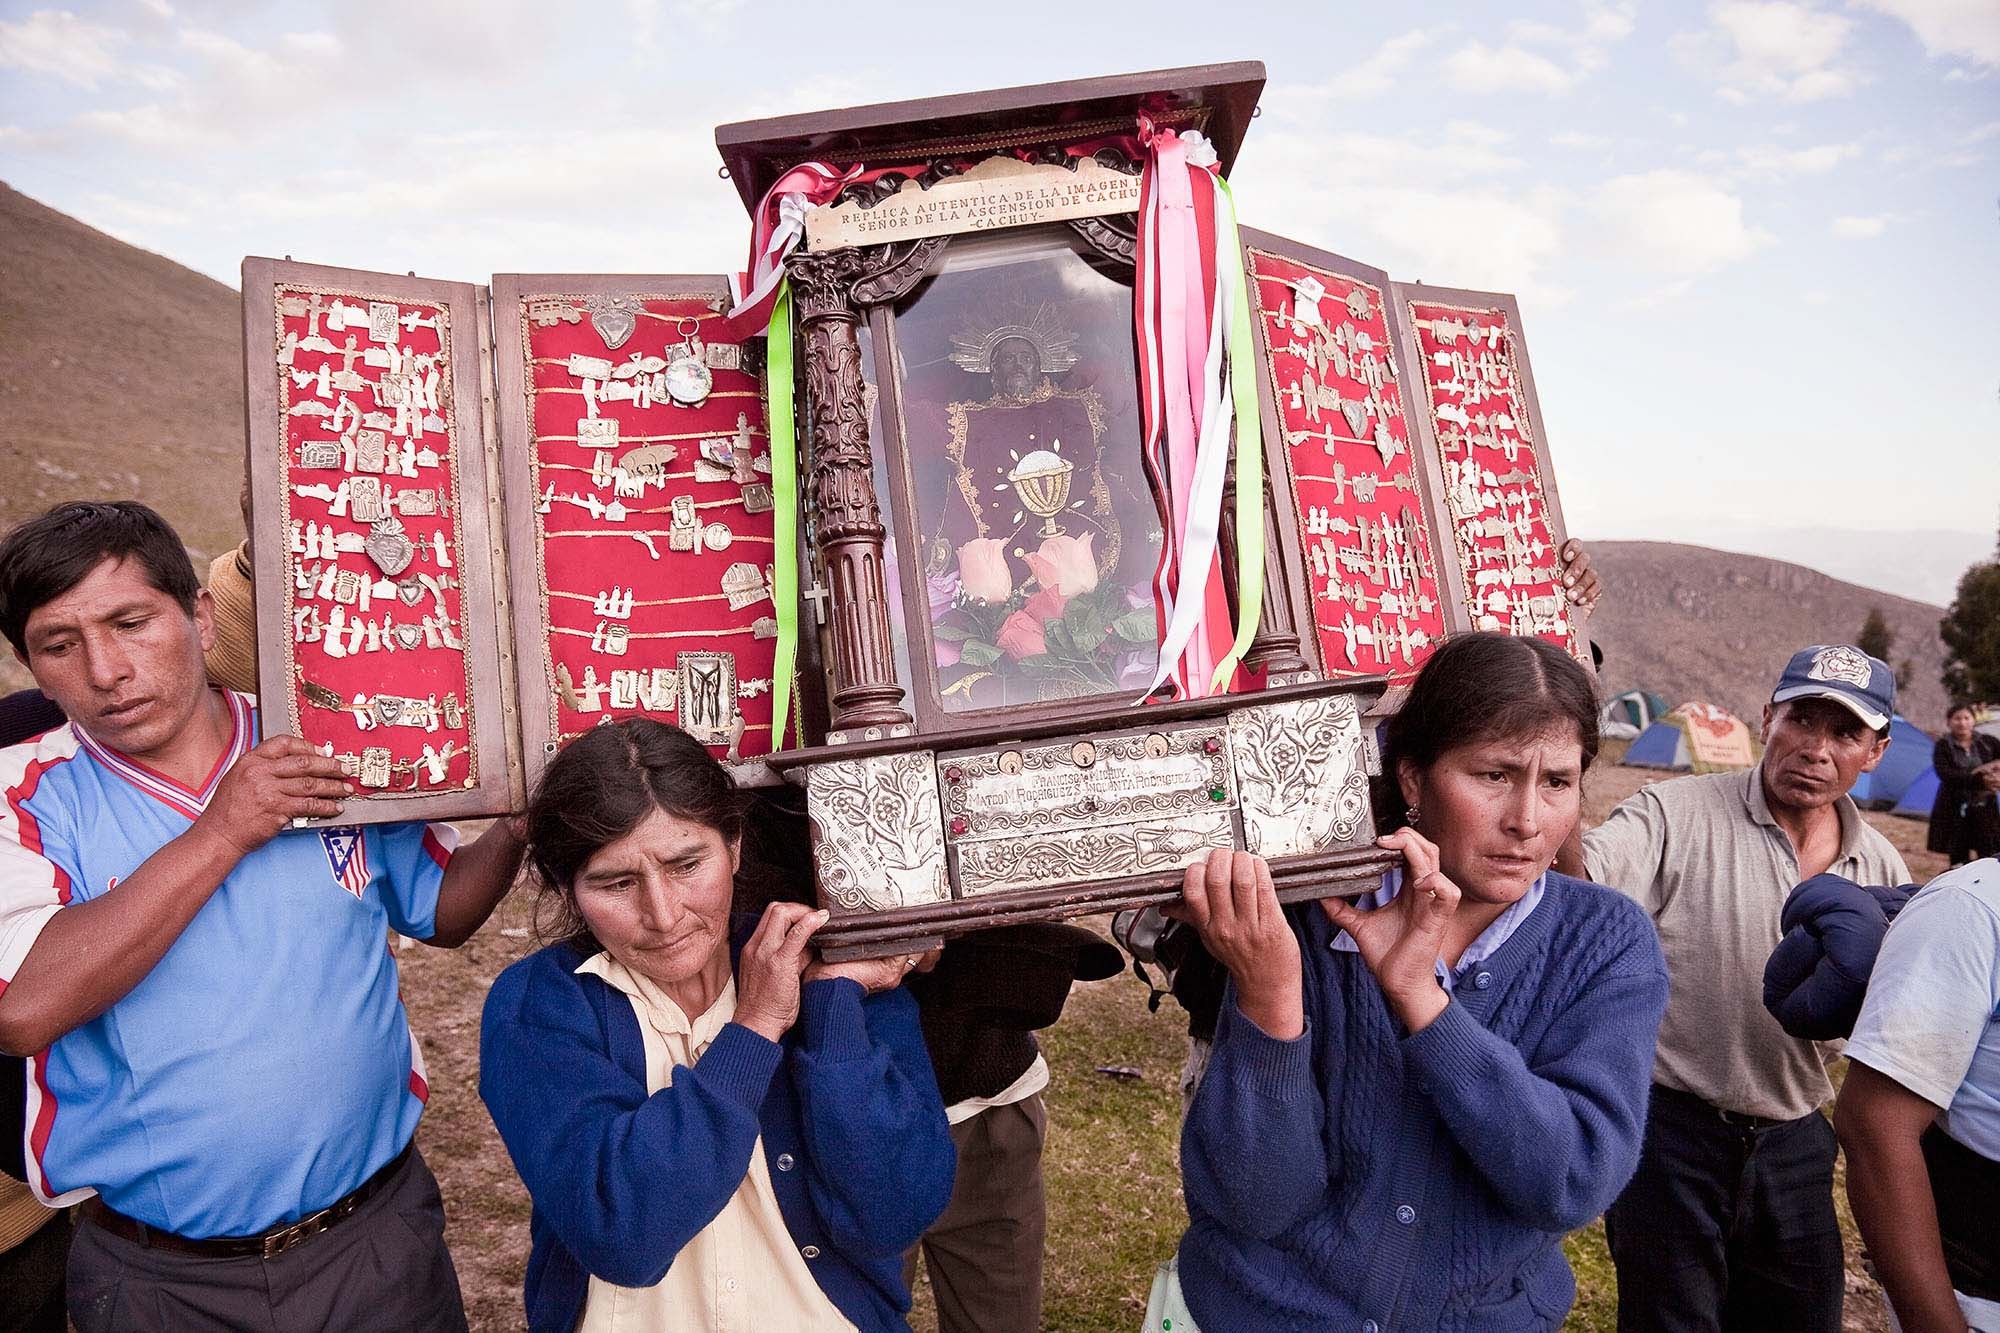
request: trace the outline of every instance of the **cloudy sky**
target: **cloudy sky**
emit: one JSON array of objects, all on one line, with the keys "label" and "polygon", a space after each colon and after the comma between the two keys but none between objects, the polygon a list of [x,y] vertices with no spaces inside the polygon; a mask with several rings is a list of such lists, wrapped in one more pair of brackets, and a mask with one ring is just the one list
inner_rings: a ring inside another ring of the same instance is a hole
[{"label": "cloudy sky", "polygon": [[[1014,3],[960,8],[888,4],[646,0],[590,6],[530,0],[379,0],[263,5],[225,0],[127,0],[57,9],[0,0],[0,178],[54,207],[234,285],[245,253],[478,281],[497,271],[717,271],[742,261],[746,218],[717,165],[711,131],[726,120],[1232,58],[1264,60],[1271,80],[1234,177],[1243,220],[1385,267],[1398,277],[1518,292],[1571,528],[1587,536],[1687,539],[1799,558],[1809,537],[1829,572],[1942,600],[1957,565],[1991,550],[2000,501],[2000,7],[1994,0],[1538,0],[1516,5],[1161,4],[1150,6]],[[1893,532],[1947,533],[1935,557]]]}]

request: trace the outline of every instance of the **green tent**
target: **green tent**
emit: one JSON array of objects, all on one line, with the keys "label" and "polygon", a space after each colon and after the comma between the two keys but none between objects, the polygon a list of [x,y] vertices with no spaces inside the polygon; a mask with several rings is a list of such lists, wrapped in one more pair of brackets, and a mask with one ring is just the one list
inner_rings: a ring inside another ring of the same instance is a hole
[{"label": "green tent", "polygon": [[1635,738],[1656,720],[1668,712],[1668,706],[1662,697],[1648,690],[1635,689],[1624,692],[1609,700],[1600,711],[1600,734],[1607,739],[1631,740]]}]

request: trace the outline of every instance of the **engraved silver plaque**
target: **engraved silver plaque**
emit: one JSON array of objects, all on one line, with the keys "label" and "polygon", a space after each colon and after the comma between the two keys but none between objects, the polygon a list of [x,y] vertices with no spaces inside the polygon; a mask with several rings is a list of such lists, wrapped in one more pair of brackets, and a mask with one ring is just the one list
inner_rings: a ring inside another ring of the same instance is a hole
[{"label": "engraved silver plaque", "polygon": [[950,894],[943,840],[938,821],[937,766],[930,751],[914,752],[813,764],[807,774],[807,797],[817,880],[824,902],[843,911],[868,911],[948,901]]}]

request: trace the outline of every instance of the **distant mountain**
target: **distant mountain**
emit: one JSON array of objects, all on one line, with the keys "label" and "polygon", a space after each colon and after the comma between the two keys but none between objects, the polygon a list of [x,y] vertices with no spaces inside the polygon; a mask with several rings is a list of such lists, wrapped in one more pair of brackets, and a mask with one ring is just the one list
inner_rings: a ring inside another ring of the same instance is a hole
[{"label": "distant mountain", "polygon": [[1796,564],[1684,545],[1648,542],[1588,542],[1607,589],[1589,629],[1605,655],[1603,678],[1607,693],[1641,687],[1654,690],[1673,704],[1697,698],[1729,708],[1755,727],[1777,677],[1791,652],[1815,642],[1852,642],[1871,607],[1879,607],[1895,635],[1891,665],[1910,662],[1910,682],[1899,695],[1900,711],[1933,735],[1942,730],[1945,696],[1940,679],[1945,650],[1936,633],[1942,608],[1847,583]]},{"label": "distant mountain", "polygon": [[[1969,566],[1993,558],[1996,537],[1991,527],[1982,532],[1941,528],[1917,530],[1883,530],[1831,527],[1756,527],[1690,516],[1667,523],[1637,522],[1619,530],[1620,540],[1664,539],[1731,552],[1745,552],[1802,565],[1859,586],[1925,602],[1949,605],[1961,577]],[[2000,500],[2000,486],[1989,485],[1989,500]]]},{"label": "distant mountain", "polygon": [[[139,497],[162,511],[199,555],[215,554],[241,539],[237,497],[245,437],[240,302],[237,292],[162,257],[134,248],[0,185],[0,532],[60,499]],[[1651,687],[1674,703],[1700,697],[1731,708],[1753,722],[1788,652],[1810,642],[1852,639],[1871,605],[1880,606],[1897,635],[1896,659],[1910,658],[1915,674],[1905,712],[1934,732],[1941,724],[1939,608],[1844,583],[1798,565],[1688,546],[1646,542],[1603,542],[1590,545],[1609,589],[1591,630],[1606,653],[1606,688]],[[10,655],[0,654],[0,688],[26,682]]]},{"label": "distant mountain", "polygon": [[236,291],[163,257],[125,244],[0,184],[0,532],[65,498],[140,498],[164,514],[199,554],[214,554],[242,539],[238,500],[245,434],[240,301]]}]

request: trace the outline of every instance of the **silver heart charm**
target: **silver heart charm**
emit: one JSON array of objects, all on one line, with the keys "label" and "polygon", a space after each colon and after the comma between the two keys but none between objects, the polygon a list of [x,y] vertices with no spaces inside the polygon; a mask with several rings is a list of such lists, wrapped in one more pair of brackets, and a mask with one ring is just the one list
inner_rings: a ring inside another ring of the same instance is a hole
[{"label": "silver heart charm", "polygon": [[377,721],[382,725],[394,725],[401,715],[405,701],[399,697],[386,695],[375,695],[372,700],[372,710]]},{"label": "silver heart charm", "polygon": [[1367,411],[1365,402],[1361,400],[1349,400],[1343,399],[1341,403],[1341,411],[1352,435],[1358,438],[1362,436],[1367,424]]},{"label": "silver heart charm", "polygon": [[393,628],[398,645],[405,649],[416,649],[423,641],[423,629],[421,625],[411,624],[398,624]]},{"label": "silver heart charm", "polygon": [[611,296],[599,296],[591,299],[587,305],[590,321],[608,350],[617,350],[631,337],[636,328],[638,302],[632,298]]},{"label": "silver heart charm", "polygon": [[415,557],[415,546],[407,535],[399,518],[387,516],[372,524],[364,543],[364,551],[388,577],[394,578],[409,566]]},{"label": "silver heart charm", "polygon": [[421,582],[414,578],[399,580],[396,586],[397,596],[404,605],[415,607],[424,595],[425,590]]}]

